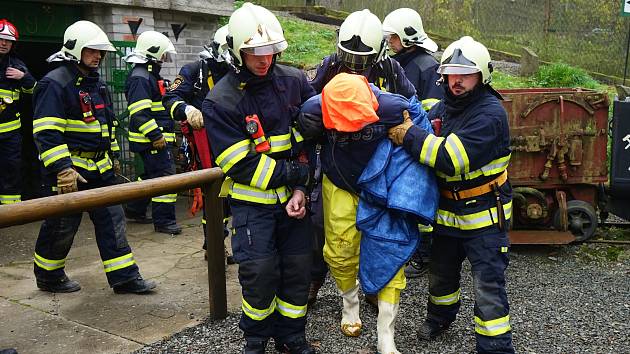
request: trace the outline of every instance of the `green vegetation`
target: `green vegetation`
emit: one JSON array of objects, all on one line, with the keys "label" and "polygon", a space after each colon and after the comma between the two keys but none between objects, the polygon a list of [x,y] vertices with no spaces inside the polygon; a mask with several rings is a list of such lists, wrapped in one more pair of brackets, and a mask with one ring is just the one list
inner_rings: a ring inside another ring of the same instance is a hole
[{"label": "green vegetation", "polygon": [[588,74],[585,70],[568,65],[564,63],[555,63],[541,66],[539,70],[534,76],[527,78],[514,76],[499,72],[493,73],[493,86],[499,89],[535,87],[578,87],[598,90],[601,91],[609,91],[613,88],[600,84]]},{"label": "green vegetation", "polygon": [[598,244],[583,244],[577,251],[577,256],[582,260],[588,262],[613,262],[624,261],[630,258],[630,252],[626,247],[622,246]]},{"label": "green vegetation", "polygon": [[280,62],[290,65],[302,68],[311,68],[317,66],[321,61],[324,56],[334,52],[336,39],[333,27],[314,23],[295,18],[279,17],[279,20],[283,28],[289,46],[279,59]]}]

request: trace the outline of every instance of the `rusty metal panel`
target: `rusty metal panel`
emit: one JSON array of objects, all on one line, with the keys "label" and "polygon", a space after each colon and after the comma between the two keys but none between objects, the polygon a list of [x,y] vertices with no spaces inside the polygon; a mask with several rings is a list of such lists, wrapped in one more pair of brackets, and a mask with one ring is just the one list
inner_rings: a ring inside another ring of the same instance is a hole
[{"label": "rusty metal panel", "polygon": [[596,185],[607,181],[608,177],[607,164],[607,134],[608,98],[605,93],[582,89],[548,88],[529,88],[523,89],[499,90],[506,100],[502,102],[508,113],[513,153],[509,169],[510,180],[514,186],[527,186],[546,189],[584,184]]},{"label": "rusty metal panel", "polygon": [[517,231],[513,230],[508,233],[511,244],[568,244],[576,240],[570,231],[533,231],[535,230]]}]

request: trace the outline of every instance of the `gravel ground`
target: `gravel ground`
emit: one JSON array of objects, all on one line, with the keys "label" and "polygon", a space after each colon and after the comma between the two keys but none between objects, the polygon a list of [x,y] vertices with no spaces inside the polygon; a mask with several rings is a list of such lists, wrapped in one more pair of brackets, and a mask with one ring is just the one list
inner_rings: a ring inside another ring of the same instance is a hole
[{"label": "gravel ground", "polygon": [[[548,247],[521,247],[513,248],[507,276],[514,344],[518,353],[630,353],[630,256],[630,249],[626,248],[620,261],[612,262],[602,260],[586,261],[581,255],[580,246]],[[469,264],[465,262],[462,284],[462,308],[458,317],[447,333],[432,342],[418,342],[415,335],[417,324],[425,317],[427,278],[409,280],[407,289],[402,294],[401,310],[396,327],[398,349],[403,353],[474,353],[475,344],[472,318],[473,298]],[[329,278],[321,290],[319,300],[309,312],[307,336],[323,353],[371,354],[376,352],[376,312],[366,304],[361,305],[364,334],[357,338],[344,337],[337,328],[340,320],[341,300],[337,295],[332,282]],[[239,353],[243,344],[242,333],[238,328],[239,314],[231,314],[226,320],[201,324],[146,347],[135,353]],[[606,247],[598,244],[581,247]]]}]

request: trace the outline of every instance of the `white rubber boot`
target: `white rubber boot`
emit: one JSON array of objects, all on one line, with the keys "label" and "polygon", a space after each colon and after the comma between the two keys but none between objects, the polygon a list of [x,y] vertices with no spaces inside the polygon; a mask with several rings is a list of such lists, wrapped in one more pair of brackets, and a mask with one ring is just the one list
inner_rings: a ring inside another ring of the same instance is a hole
[{"label": "white rubber boot", "polygon": [[352,337],[356,337],[360,335],[362,327],[362,323],[359,316],[360,303],[358,294],[359,286],[357,283],[354,287],[341,294],[343,301],[343,305],[341,325],[341,330],[344,335]]},{"label": "white rubber boot", "polygon": [[377,350],[379,354],[400,354],[396,347],[394,338],[395,334],[395,322],[399,307],[399,303],[393,304],[380,300],[379,299],[378,304],[379,312],[377,322],[377,335],[378,341]]}]

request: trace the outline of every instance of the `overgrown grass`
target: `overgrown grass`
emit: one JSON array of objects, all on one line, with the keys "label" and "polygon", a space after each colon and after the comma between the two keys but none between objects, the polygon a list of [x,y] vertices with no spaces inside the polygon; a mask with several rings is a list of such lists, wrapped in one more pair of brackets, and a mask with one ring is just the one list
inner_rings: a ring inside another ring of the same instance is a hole
[{"label": "overgrown grass", "polygon": [[561,87],[572,88],[579,87],[601,91],[614,92],[613,88],[609,86],[601,84],[591,77],[585,70],[568,65],[564,63],[555,63],[550,65],[543,65],[534,76],[526,78],[511,75],[499,72],[493,73],[493,86],[498,89],[522,88],[533,87]]},{"label": "overgrown grass", "polygon": [[320,63],[323,57],[331,53],[335,50],[335,43],[336,39],[333,27],[314,23],[298,19],[283,17],[278,17],[283,28],[289,47],[282,54],[279,60],[284,63],[301,68],[311,68]]}]

